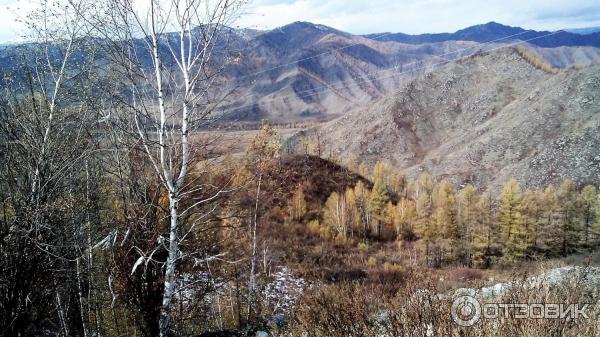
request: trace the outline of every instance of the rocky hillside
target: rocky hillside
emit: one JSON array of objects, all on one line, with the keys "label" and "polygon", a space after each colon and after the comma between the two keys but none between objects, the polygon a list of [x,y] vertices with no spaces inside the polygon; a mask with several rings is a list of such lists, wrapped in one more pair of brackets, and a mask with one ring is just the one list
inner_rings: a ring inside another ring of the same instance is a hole
[{"label": "rocky hillside", "polygon": [[594,66],[557,71],[539,59],[514,48],[505,48],[493,53],[483,53],[449,65],[413,80],[399,91],[388,96],[372,106],[362,108],[323,126],[320,131],[328,148],[343,157],[369,161],[385,159],[414,176],[425,170],[436,176],[448,176],[460,183],[468,181],[481,185],[490,183],[496,187],[512,176],[529,185],[539,186],[569,178],[581,183],[600,182],[600,66]]},{"label": "rocky hillside", "polygon": [[[246,121],[267,118],[277,121],[286,121],[302,119],[326,119],[345,114],[356,106],[374,101],[400,86],[405,81],[446,61],[472,54],[479,49],[489,50],[497,47],[499,43],[515,43],[532,39],[528,47],[557,67],[597,63],[600,58],[600,34],[582,35],[564,32],[549,36],[550,32],[528,31],[518,27],[511,27],[492,22],[467,28],[454,33],[417,35],[392,34],[388,33],[358,36],[339,31],[329,27],[305,22],[297,22],[289,25],[253,36],[247,43],[249,47],[240,54],[239,63],[230,70],[231,77],[239,89],[230,105],[223,110],[230,119]],[[480,44],[490,41],[498,42],[484,45]]]},{"label": "rocky hillside", "polygon": [[[265,118],[278,122],[289,122],[301,120],[329,120],[346,113],[359,105],[372,103],[400,87],[407,81],[441,63],[472,54],[480,49],[488,50],[497,47],[499,43],[515,43],[534,38],[529,47],[556,67],[566,67],[577,64],[584,65],[600,61],[600,33],[584,35],[563,32],[548,37],[549,32],[527,31],[521,28],[492,23],[470,27],[454,33],[419,35],[411,35],[384,33],[365,36],[353,35],[326,26],[303,22],[298,22],[268,31],[227,28],[222,31],[221,48],[215,50],[214,66],[220,68],[225,64],[226,87],[219,87],[219,92],[234,91],[219,113],[230,121],[255,122]],[[20,67],[24,55],[29,55],[28,51],[15,46],[0,46],[0,86],[6,72],[8,77],[22,75],[25,71]],[[162,51],[165,55],[171,55],[167,43],[179,40],[173,33],[164,35]],[[139,40],[139,56],[150,68],[151,58],[144,49],[145,42]],[[204,27],[196,27],[197,34],[202,34]],[[165,62],[167,66],[176,67],[174,62]],[[495,40],[494,44],[480,44]]]},{"label": "rocky hillside", "polygon": [[[404,80],[422,72],[424,67],[451,58],[460,57],[476,51],[477,43],[458,41],[411,45],[390,41],[384,42],[374,39],[348,34],[325,26],[298,22],[261,34],[247,42],[249,46],[239,56],[239,62],[227,71],[237,90],[229,106],[224,108],[224,113],[232,120],[254,121],[266,118],[277,121],[287,121],[303,119],[330,119],[334,116],[343,114],[361,102],[370,101],[381,98],[384,94],[397,87]],[[445,54],[446,58],[438,57]]]},{"label": "rocky hillside", "polygon": [[570,66],[585,66],[593,64],[600,64],[600,48],[588,47],[567,47],[543,48],[531,45],[527,45],[528,49],[536,54],[554,66],[560,68],[566,68]]}]

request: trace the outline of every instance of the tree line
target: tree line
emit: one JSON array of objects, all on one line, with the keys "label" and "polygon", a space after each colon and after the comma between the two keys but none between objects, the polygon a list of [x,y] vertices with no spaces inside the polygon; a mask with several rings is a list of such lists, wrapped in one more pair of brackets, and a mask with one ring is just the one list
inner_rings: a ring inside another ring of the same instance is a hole
[{"label": "tree line", "polygon": [[[509,179],[498,192],[468,184],[458,188],[446,178],[436,182],[429,174],[423,173],[416,179],[406,179],[402,174],[394,174],[390,168],[382,162],[377,162],[371,175],[363,164],[357,170],[373,180],[373,188],[368,190],[362,181],[342,192],[333,192],[323,206],[320,219],[316,219],[308,223],[309,230],[323,237],[336,240],[357,239],[399,240],[408,243],[416,243],[429,266],[440,266],[450,264],[487,268],[495,264],[500,264],[539,257],[562,256],[597,247],[600,240],[600,198],[596,186],[588,185],[579,189],[573,181],[567,179],[558,186],[550,185],[542,189],[523,189],[515,179]],[[301,219],[306,206],[302,203],[303,193],[299,188],[295,193],[290,213],[294,219]]]}]

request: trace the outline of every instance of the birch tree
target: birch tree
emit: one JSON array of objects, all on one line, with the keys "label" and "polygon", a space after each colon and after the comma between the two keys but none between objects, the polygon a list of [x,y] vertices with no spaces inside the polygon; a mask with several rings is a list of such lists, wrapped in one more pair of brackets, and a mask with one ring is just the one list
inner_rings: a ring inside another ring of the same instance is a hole
[{"label": "birch tree", "polygon": [[276,129],[264,121],[260,130],[253,139],[247,154],[247,165],[249,170],[252,174],[251,178],[255,183],[255,194],[251,219],[249,222],[249,229],[251,245],[250,267],[248,288],[249,292],[248,307],[248,320],[256,307],[257,273],[257,249],[258,239],[257,232],[259,219],[261,195],[264,175],[275,165],[280,155],[281,146],[279,137]]},{"label": "birch tree", "polygon": [[307,206],[304,192],[302,184],[299,184],[296,189],[292,197],[290,209],[290,219],[294,221],[301,221],[304,216],[307,212]]},{"label": "birch tree", "polygon": [[95,55],[93,48],[84,38],[83,21],[76,13],[87,4],[83,1],[74,1],[70,7],[56,1],[41,1],[25,20],[29,43],[16,48],[15,55],[9,56],[18,59],[17,67],[7,70],[1,90],[3,99],[0,106],[0,206],[2,215],[0,225],[0,296],[3,300],[0,306],[0,324],[7,335],[45,334],[37,322],[45,321],[56,326],[55,335],[87,335],[94,331],[89,325],[89,313],[90,293],[84,294],[80,289],[84,283],[89,290],[92,277],[90,244],[94,234],[90,196],[95,185],[88,179],[97,172],[97,166],[86,171],[86,163],[95,162],[92,157],[96,153],[93,130],[95,104],[91,93]]},{"label": "birch tree", "polygon": [[348,228],[348,224],[347,207],[344,193],[341,196],[338,192],[333,192],[328,198],[325,204],[323,212],[323,223],[333,229],[336,234],[336,238],[342,239],[346,237]]},{"label": "birch tree", "polygon": [[[197,229],[198,222],[185,223],[184,219],[189,219],[192,212],[212,201],[225,192],[225,187],[217,189],[210,196],[200,192],[214,189],[204,184],[198,183],[199,177],[207,172],[197,162],[206,159],[206,147],[194,142],[194,131],[211,123],[212,113],[226,98],[228,91],[223,89],[222,70],[227,58],[221,32],[234,20],[243,2],[236,0],[153,0],[141,3],[132,1],[107,0],[98,2],[96,12],[81,13],[91,25],[90,34],[99,37],[109,69],[115,73],[120,82],[116,88],[106,116],[125,116],[126,124],[121,127],[129,136],[136,138],[155,176],[166,192],[169,222],[167,234],[160,242],[167,252],[164,267],[163,293],[159,324],[160,336],[170,335],[172,319],[171,314],[176,287],[178,265],[185,259],[196,258],[193,252],[182,252],[181,247],[184,240]],[[144,252],[139,259],[146,260],[151,252]]]}]

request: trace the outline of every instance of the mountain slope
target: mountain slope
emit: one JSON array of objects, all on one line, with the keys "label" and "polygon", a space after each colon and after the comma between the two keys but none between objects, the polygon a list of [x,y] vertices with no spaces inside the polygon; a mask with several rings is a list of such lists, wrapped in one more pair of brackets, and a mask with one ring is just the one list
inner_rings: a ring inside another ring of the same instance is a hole
[{"label": "mountain slope", "polygon": [[529,45],[527,46],[531,52],[532,51],[555,67],[560,68],[567,68],[571,66],[584,66],[594,64],[600,64],[600,48],[588,47],[565,47],[545,48]]},{"label": "mountain slope", "polygon": [[369,161],[385,158],[414,177],[424,170],[436,176],[449,176],[461,183],[468,181],[481,185],[490,183],[496,187],[512,176],[535,187],[568,178],[581,182],[600,183],[600,66],[563,70],[556,74],[543,71],[524,58],[512,47],[489,54],[484,53],[449,65],[412,81],[399,92],[388,96],[371,107],[357,110],[322,127],[321,133],[328,148],[341,156]]},{"label": "mountain slope", "polygon": [[246,120],[257,120],[263,118],[279,121],[286,121],[302,119],[330,119],[336,115],[344,114],[359,102],[377,99],[398,86],[401,81],[410,78],[427,66],[443,60],[437,55],[445,55],[450,58],[459,57],[475,51],[476,42],[449,42],[420,45],[408,45],[395,42],[383,42],[345,33],[323,26],[306,23],[295,23],[290,25],[265,33],[248,42],[250,47],[240,54],[240,62],[228,69],[228,73],[238,89],[234,98],[224,110],[229,119]]}]

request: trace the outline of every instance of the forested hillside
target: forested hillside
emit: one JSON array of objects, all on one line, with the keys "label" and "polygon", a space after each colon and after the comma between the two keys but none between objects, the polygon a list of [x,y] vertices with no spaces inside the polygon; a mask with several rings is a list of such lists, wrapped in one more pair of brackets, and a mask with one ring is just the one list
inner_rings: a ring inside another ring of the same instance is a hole
[{"label": "forested hillside", "polygon": [[468,328],[456,318],[456,298],[467,296],[498,304],[597,304],[600,300],[600,119],[600,91],[598,34],[581,35],[562,32],[537,32],[491,23],[445,34],[411,36],[385,33],[380,36],[353,35],[322,25],[298,22],[268,31],[229,28],[246,9],[246,1],[160,0],[145,2],[113,0],[61,0],[42,3],[23,19],[27,43],[0,47],[0,336],[17,337],[279,337],[516,336],[598,336],[600,325],[596,315],[589,319],[511,319],[483,320]]}]

